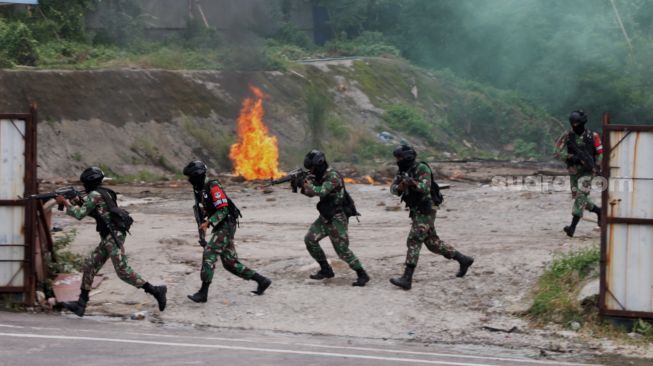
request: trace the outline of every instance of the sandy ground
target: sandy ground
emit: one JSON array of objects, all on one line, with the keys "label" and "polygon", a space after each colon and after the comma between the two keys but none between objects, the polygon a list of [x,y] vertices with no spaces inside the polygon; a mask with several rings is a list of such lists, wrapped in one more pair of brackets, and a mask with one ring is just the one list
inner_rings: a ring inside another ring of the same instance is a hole
[{"label": "sandy ground", "polygon": [[[136,221],[126,245],[131,265],[151,283],[167,283],[169,300],[166,312],[159,313],[152,298],[120,281],[109,263],[101,271],[108,279],[92,293],[89,313],[127,317],[138,310],[147,310],[152,321],[227,327],[363,337],[494,345],[515,349],[524,348],[543,354],[624,353],[651,356],[651,349],[631,349],[599,339],[583,339],[574,332],[557,328],[533,328],[518,314],[528,308],[530,292],[553,254],[598,244],[599,232],[591,222],[581,221],[574,239],[567,238],[561,229],[570,219],[571,198],[568,191],[556,192],[499,190],[487,184],[468,182],[448,182],[454,186],[445,192],[445,205],[439,210],[436,225],[440,237],[477,260],[464,279],[455,278],[458,264],[423,249],[411,292],[400,290],[389,283],[388,278],[402,273],[409,223],[408,213],[399,207],[399,199],[391,196],[386,185],[350,185],[349,189],[363,217],[350,223],[351,248],[361,260],[373,280],[365,288],[351,287],[356,274],[337,258],[327,237],[322,244],[336,272],[336,278],[325,281],[313,281],[307,277],[318,268],[305,249],[303,238],[310,224],[317,216],[316,201],[292,192],[286,187],[275,187],[269,194],[253,185],[227,182],[227,191],[242,210],[244,216],[236,236],[236,245],[241,261],[271,278],[274,282],[263,297],[250,294],[256,283],[241,280],[218,267],[206,304],[195,304],[185,297],[198,289],[201,254],[192,213],[192,197],[188,188],[117,187]],[[79,230],[72,250],[87,253],[98,243],[92,218],[78,222],[58,215],[54,223]],[[517,328],[513,333],[487,331],[484,326],[504,329]]]}]

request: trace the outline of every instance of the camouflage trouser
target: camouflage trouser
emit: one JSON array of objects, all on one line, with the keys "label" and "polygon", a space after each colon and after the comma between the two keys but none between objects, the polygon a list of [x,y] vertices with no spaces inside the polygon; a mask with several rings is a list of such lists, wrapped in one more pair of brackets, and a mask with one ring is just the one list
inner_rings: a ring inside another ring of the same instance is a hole
[{"label": "camouflage trouser", "polygon": [[443,256],[448,259],[454,258],[455,248],[447,244],[439,238],[436,232],[434,224],[436,216],[436,212],[434,209],[431,214],[426,215],[415,212],[411,212],[412,224],[411,229],[407,241],[407,247],[408,247],[405,265],[413,267],[417,265],[422,243],[432,252]]},{"label": "camouflage trouser", "polygon": [[[125,282],[140,289],[144,285],[146,281],[129,266],[127,255],[121,255],[121,251],[111,235],[109,235],[102,239],[100,243],[85,261],[83,267],[83,274],[81,288],[90,292],[94,277],[110,257],[118,277]],[[126,234],[122,233],[116,233],[117,239],[124,244]]]},{"label": "camouflage trouser", "polygon": [[312,257],[319,262],[327,260],[324,252],[318,242],[328,235],[336,252],[340,259],[344,261],[349,265],[351,269],[356,270],[362,269],[362,265],[353,252],[349,249],[348,228],[348,219],[344,213],[338,213],[328,222],[322,215],[316,219],[309,229],[304,239],[307,249]]},{"label": "camouflage trouser", "polygon": [[252,278],[257,272],[247,267],[239,261],[234,244],[235,225],[227,222],[223,222],[214,230],[211,238],[204,248],[202,261],[201,274],[201,278],[202,282],[211,282],[214,275],[215,264],[219,256],[224,268],[231,273],[241,278],[248,280]]},{"label": "camouflage trouser", "polygon": [[588,172],[580,172],[575,174],[571,174],[570,177],[572,196],[574,200],[572,211],[572,215],[582,217],[584,209],[591,210],[595,207],[589,196],[591,187],[592,173]]}]

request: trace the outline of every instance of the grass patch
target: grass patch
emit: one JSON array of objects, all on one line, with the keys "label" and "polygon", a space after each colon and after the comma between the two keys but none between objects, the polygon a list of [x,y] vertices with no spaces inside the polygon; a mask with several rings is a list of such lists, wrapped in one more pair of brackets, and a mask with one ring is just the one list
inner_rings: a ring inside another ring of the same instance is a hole
[{"label": "grass patch", "polygon": [[[111,178],[111,184],[118,184],[138,182],[155,182],[163,180],[167,177],[157,174],[147,171],[143,170],[135,174],[122,175],[115,172],[108,166],[104,164],[99,164],[98,167],[104,172],[106,176]],[[175,174],[177,173],[175,170]]]},{"label": "grass patch", "polygon": [[578,330],[583,334],[593,337],[604,337],[618,342],[631,344],[648,346],[653,340],[653,325],[649,322],[639,319],[632,321],[613,321],[609,318],[605,319],[599,318],[597,300],[582,304],[577,299],[578,293],[586,280],[598,277],[600,250],[598,246],[588,248],[557,255],[540,279],[534,293],[533,303],[526,315],[537,324],[541,325],[551,322],[570,327],[573,323],[577,323],[581,326]]},{"label": "grass patch", "polygon": [[586,315],[576,298],[579,287],[582,282],[594,274],[598,267],[600,256],[600,251],[597,245],[593,247],[563,254],[557,255],[539,281],[536,289],[533,304],[527,312],[533,319],[544,322],[553,322],[565,324],[572,321],[583,322]]}]

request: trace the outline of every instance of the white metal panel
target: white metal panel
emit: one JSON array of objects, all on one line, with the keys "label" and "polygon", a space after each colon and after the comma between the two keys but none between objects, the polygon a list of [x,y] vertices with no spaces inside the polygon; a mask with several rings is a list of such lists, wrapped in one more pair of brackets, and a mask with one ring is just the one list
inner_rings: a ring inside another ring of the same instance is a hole
[{"label": "white metal panel", "polygon": [[653,132],[632,132],[626,136],[626,131],[613,131],[610,135],[610,144],[614,146],[621,141],[612,152],[610,157],[609,208],[609,217],[636,218],[653,218]]},{"label": "white metal panel", "polygon": [[[0,200],[14,200],[24,195],[25,187],[24,177],[25,173],[25,142],[24,137],[26,125],[24,120],[0,120]],[[0,286],[24,286],[24,276],[22,266],[26,247],[20,246],[26,244],[25,233],[25,208],[21,206],[1,206],[0,211],[0,260],[12,262],[0,262]]]},{"label": "white metal panel", "polygon": [[[608,310],[631,311],[653,313],[653,225],[629,224],[611,224],[606,228],[607,243],[606,284],[605,306]],[[609,217],[617,218],[646,219],[653,219],[653,132],[642,132],[612,131],[610,135],[610,145],[613,149],[610,155],[610,177],[607,207]]]},{"label": "white metal panel", "polygon": [[23,137],[25,134],[25,121],[21,120],[0,120],[0,200],[14,200],[23,195],[25,190],[25,184],[24,180],[25,170],[25,141]]},{"label": "white metal panel", "polygon": [[[22,262],[24,258],[25,248],[17,245],[25,245],[25,235],[24,231],[25,209],[21,206],[5,206],[0,208],[0,260],[10,260],[16,262],[0,262],[0,286],[22,286],[24,279],[21,268]],[[9,282],[13,277],[13,282]],[[21,274],[16,275],[17,271]]]}]

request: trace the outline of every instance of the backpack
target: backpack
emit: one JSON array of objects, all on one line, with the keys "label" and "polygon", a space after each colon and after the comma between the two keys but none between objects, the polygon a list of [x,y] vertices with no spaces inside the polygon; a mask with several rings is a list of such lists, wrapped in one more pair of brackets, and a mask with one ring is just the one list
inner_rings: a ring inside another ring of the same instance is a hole
[{"label": "backpack", "polygon": [[444,198],[442,194],[439,186],[435,180],[434,177],[432,168],[428,165],[428,163],[422,161],[421,163],[425,164],[429,169],[430,170],[431,178],[431,185],[430,190],[431,198],[433,202],[434,205],[439,206],[444,202]]},{"label": "backpack", "polygon": [[439,186],[435,180],[434,179],[433,170],[432,170],[429,165],[429,168],[431,172],[431,189],[430,189],[432,201],[436,206],[440,206],[444,201],[444,198],[442,194]]},{"label": "backpack", "polygon": [[134,221],[129,212],[117,206],[117,196],[114,191],[109,189],[100,187],[95,190],[100,193],[107,205],[110,218],[111,229],[122,232],[126,232],[128,233]]},{"label": "backpack", "polygon": [[344,182],[343,185],[344,192],[343,205],[343,210],[347,218],[354,216],[360,216],[362,215],[358,212],[353,199],[348,192],[344,187]]}]

